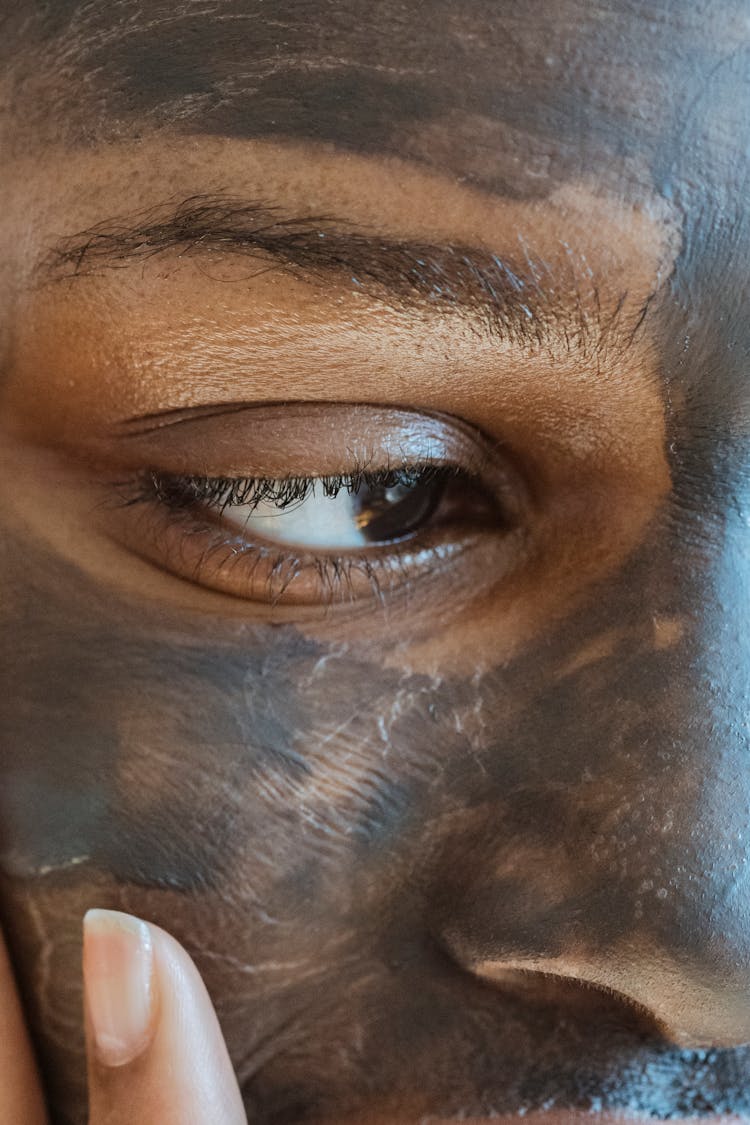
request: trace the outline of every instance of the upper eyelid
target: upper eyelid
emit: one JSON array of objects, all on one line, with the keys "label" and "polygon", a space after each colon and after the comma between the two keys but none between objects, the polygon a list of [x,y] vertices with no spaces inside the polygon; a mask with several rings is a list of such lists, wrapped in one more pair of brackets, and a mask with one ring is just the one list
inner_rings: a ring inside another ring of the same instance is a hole
[{"label": "upper eyelid", "polygon": [[354,468],[349,472],[323,476],[257,477],[218,478],[187,474],[172,474],[147,471],[139,476],[142,488],[168,503],[171,499],[165,492],[168,485],[173,483],[176,490],[183,486],[185,493],[185,502],[198,504],[216,501],[216,506],[222,508],[240,504],[257,503],[263,500],[274,500],[277,494],[282,501],[292,503],[305,498],[314,491],[315,484],[321,483],[324,496],[334,496],[340,491],[354,492],[363,485],[372,486],[385,484],[389,475],[394,474],[394,483],[399,483],[398,476],[412,473],[422,482],[437,476],[474,478],[457,464],[435,464],[405,465],[391,469],[371,470],[364,466]]},{"label": "upper eyelid", "polygon": [[371,469],[402,468],[407,464],[452,463],[481,477],[500,462],[507,473],[509,450],[505,442],[459,417],[436,411],[415,410],[387,404],[314,401],[229,403],[169,411],[162,414],[141,416],[119,422],[110,434],[92,442],[92,452],[101,451],[102,462],[120,466],[123,471],[150,468],[166,473],[212,477],[243,477],[319,476],[351,471],[353,467]]}]

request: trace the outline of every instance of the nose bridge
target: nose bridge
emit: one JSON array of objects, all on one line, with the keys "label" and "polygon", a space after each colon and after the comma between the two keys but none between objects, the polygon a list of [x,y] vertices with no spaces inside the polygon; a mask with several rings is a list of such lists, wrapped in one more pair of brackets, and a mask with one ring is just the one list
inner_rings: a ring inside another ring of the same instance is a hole
[{"label": "nose bridge", "polygon": [[[477,976],[500,982],[519,969],[561,976],[613,991],[651,1014],[667,1036],[684,1047],[750,1043],[750,635],[746,592],[750,530],[734,521],[711,549],[697,544],[694,558],[672,551],[644,556],[600,613],[620,639],[602,659],[586,659],[585,630],[563,671],[548,666],[539,674],[555,686],[542,691],[524,728],[513,732],[527,753],[530,771],[505,798],[483,836],[488,857],[444,932],[454,955]],[[618,634],[623,604],[628,606],[629,625]]]},{"label": "nose bridge", "polygon": [[632,923],[623,929],[606,970],[596,957],[588,965],[592,980],[616,989],[641,1004],[645,1002],[675,1041],[686,1046],[731,1045],[750,1042],[750,657],[747,585],[749,532],[743,520],[728,519],[710,549],[701,551],[703,566],[691,567],[692,559],[677,555],[682,568],[677,585],[685,634],[667,655],[659,674],[664,698],[655,753],[664,755],[670,766],[651,786],[647,747],[634,748],[644,786],[641,796],[648,827],[641,816],[640,881],[623,881],[625,911],[632,904]]}]

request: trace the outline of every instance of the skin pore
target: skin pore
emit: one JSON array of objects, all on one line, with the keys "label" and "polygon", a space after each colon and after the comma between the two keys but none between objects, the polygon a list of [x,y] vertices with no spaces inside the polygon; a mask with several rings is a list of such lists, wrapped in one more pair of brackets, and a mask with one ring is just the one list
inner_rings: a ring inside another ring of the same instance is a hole
[{"label": "skin pore", "polygon": [[[253,1122],[428,1121],[566,1108],[672,1117],[750,1116],[746,574],[746,282],[747,12],[731,3],[333,4],[265,6],[241,3],[59,6],[3,16],[17,60],[8,64],[3,201],[0,547],[3,702],[0,712],[0,905],[57,1121],[86,1119],[78,969],[80,916],[91,905],[132,911],[169,929],[193,955],[212,994]],[[450,464],[457,498],[410,549],[379,548],[376,588],[370,570],[239,550],[217,512],[177,503],[174,477],[285,479],[425,463]]]}]

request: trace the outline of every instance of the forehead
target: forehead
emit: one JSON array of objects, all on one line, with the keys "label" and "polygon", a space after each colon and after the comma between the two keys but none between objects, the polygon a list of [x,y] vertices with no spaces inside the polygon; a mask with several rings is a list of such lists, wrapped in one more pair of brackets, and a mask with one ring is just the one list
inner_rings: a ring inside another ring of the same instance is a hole
[{"label": "forehead", "polygon": [[[646,175],[659,187],[671,177],[696,129],[706,141],[727,142],[703,121],[737,117],[733,68],[730,64],[750,41],[748,11],[742,2],[643,3],[614,0],[429,0],[419,3],[318,0],[314,3],[225,0],[208,5],[191,0],[178,4],[63,0],[24,16],[22,40],[46,59],[41,81],[65,76],[59,105],[71,134],[91,135],[138,122],[235,137],[291,136],[325,141],[361,152],[387,152],[434,165],[504,194],[545,194],[551,187],[591,169],[615,182]],[[52,117],[49,97],[42,110]]]},{"label": "forehead", "polygon": [[[4,15],[10,80],[11,132],[42,145],[48,140],[96,149],[101,140],[139,138],[143,132],[224,138],[236,144],[292,140],[368,158],[391,157],[507,199],[547,200],[570,186],[588,184],[644,211],[659,196],[682,218],[682,250],[670,280],[672,300],[661,339],[663,372],[677,390],[672,400],[678,414],[685,389],[693,395],[690,406],[702,420],[708,399],[725,413],[747,396],[742,350],[750,341],[745,312],[750,231],[746,202],[750,129],[750,17],[745,0],[599,0],[428,0],[418,3],[317,0],[313,3],[275,2],[272,10],[259,0],[187,0],[181,4],[62,0],[53,6],[30,0]],[[103,200],[101,219],[123,210]],[[708,368],[722,377],[706,380]],[[605,243],[608,233],[591,229]]]}]

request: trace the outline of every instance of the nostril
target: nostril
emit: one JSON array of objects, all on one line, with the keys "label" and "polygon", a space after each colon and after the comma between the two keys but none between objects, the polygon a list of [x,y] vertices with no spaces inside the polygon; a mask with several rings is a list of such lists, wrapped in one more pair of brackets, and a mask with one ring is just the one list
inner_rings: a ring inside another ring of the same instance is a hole
[{"label": "nostril", "polygon": [[685,1049],[736,1047],[750,1042],[750,1011],[735,990],[710,987],[683,974],[679,978],[667,973],[645,972],[641,964],[639,977],[613,959],[611,966],[586,964],[585,960],[568,962],[561,959],[524,959],[481,960],[464,967],[473,977],[534,1003],[564,1004],[567,1009],[576,1008],[596,1018],[614,1019],[642,1035]]},{"label": "nostril", "polygon": [[614,988],[580,976],[553,970],[531,968],[527,965],[509,962],[482,962],[468,969],[472,976],[525,1004],[560,1009],[605,1028],[616,1026],[619,1030],[646,1040],[659,1040],[666,1044],[675,1042],[667,1027],[647,1006]]}]

